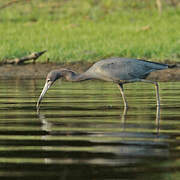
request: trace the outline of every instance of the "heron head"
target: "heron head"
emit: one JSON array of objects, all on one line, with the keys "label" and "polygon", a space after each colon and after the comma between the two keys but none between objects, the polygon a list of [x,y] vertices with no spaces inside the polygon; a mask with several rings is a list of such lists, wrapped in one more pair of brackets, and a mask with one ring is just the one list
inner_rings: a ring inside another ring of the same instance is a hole
[{"label": "heron head", "polygon": [[49,72],[46,78],[46,81],[43,89],[41,93],[37,102],[37,106],[36,104],[37,110],[39,110],[40,104],[45,94],[48,90],[53,84],[56,80],[64,76],[62,75],[61,71],[57,70],[52,70],[54,71]]}]

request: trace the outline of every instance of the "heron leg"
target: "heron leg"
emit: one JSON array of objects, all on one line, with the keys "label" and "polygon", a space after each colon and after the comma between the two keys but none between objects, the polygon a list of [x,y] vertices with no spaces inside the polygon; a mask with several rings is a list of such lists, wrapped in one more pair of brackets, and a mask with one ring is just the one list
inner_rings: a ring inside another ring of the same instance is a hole
[{"label": "heron leg", "polygon": [[160,107],[160,98],[159,91],[159,87],[158,83],[153,81],[142,79],[138,81],[142,82],[155,84],[156,94],[156,96],[157,106]]},{"label": "heron leg", "polygon": [[123,100],[125,109],[127,109],[128,105],[124,92],[123,85],[122,83],[118,83],[118,87],[120,90]]},{"label": "heron leg", "polygon": [[160,99],[159,90],[159,86],[157,82],[153,82],[155,83],[156,93],[157,106],[160,107]]},{"label": "heron leg", "polygon": [[[159,86],[157,82],[143,79],[133,79],[131,80],[127,80],[123,83],[128,83],[141,82],[155,84],[156,94],[157,107],[158,106],[160,106],[160,99],[159,90]],[[121,82],[120,84],[122,84]]]},{"label": "heron leg", "polygon": [[142,79],[135,79],[133,80],[129,80],[125,82],[128,83],[139,82],[150,83],[155,84],[156,94],[157,107],[158,106],[160,106],[160,98],[159,91],[159,87],[158,83],[153,81]]}]

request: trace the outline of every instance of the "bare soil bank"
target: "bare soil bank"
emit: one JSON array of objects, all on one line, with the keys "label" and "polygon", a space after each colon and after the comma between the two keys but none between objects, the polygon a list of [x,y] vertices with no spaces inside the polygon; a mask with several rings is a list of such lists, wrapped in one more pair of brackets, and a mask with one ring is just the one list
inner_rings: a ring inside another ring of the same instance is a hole
[{"label": "bare soil bank", "polygon": [[[89,63],[81,63],[61,64],[52,64],[50,63],[46,64],[42,64],[38,63],[36,64],[14,65],[4,65],[0,66],[0,79],[39,79],[43,78],[45,79],[48,72],[54,69],[65,68],[71,69],[80,73],[84,71],[93,64]],[[147,79],[161,81],[180,81],[180,68],[172,68],[174,69],[170,69],[153,72],[149,75]]]}]

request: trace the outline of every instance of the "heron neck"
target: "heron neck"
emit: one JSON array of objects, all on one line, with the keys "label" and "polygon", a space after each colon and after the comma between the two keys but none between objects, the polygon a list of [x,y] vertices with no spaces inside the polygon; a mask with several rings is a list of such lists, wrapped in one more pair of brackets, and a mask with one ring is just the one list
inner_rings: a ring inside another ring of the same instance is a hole
[{"label": "heron neck", "polygon": [[74,81],[78,82],[79,81],[83,81],[88,80],[93,78],[90,78],[90,77],[86,72],[81,74],[79,74],[75,72],[70,70],[65,70],[67,71],[63,71],[65,72],[63,73],[66,80],[69,81]]}]

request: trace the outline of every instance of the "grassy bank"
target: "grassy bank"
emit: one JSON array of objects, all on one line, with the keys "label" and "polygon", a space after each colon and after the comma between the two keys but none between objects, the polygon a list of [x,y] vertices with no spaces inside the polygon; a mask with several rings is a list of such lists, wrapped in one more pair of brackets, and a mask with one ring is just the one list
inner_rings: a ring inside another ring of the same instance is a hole
[{"label": "grassy bank", "polygon": [[[42,63],[47,58],[54,62],[96,61],[103,58],[112,57],[127,57],[142,58],[160,61],[170,60],[178,62],[180,58],[180,8],[163,4],[163,10],[160,16],[155,6],[155,1],[139,0],[133,1],[129,0],[125,1],[121,0],[103,0],[99,1],[93,0],[39,0],[37,1],[25,1],[10,6],[0,10],[0,60],[26,55],[30,51],[38,51],[46,49],[49,51],[39,59]],[[6,1],[1,0],[0,5],[3,5]]]}]

